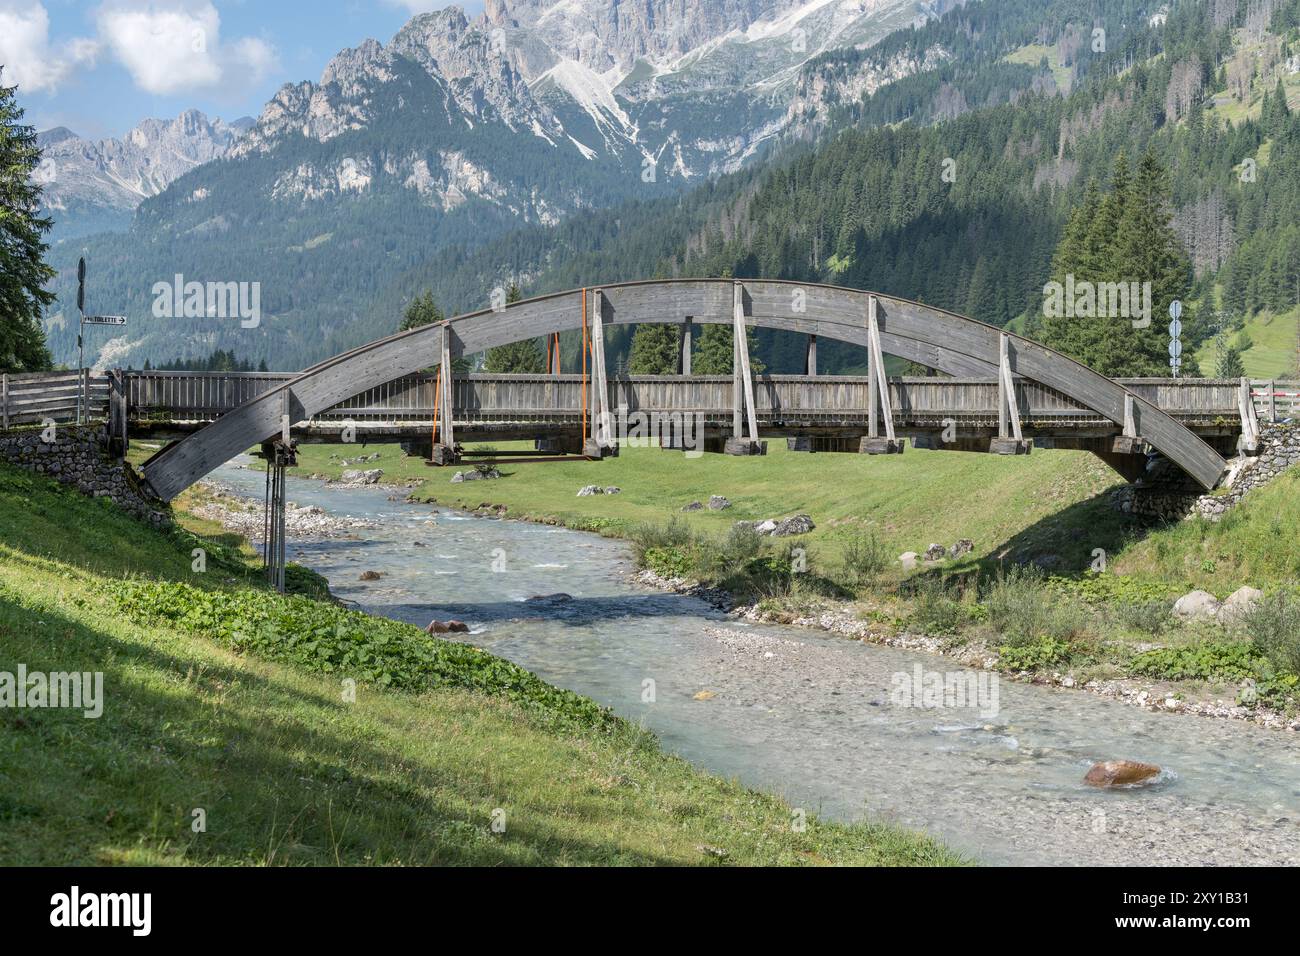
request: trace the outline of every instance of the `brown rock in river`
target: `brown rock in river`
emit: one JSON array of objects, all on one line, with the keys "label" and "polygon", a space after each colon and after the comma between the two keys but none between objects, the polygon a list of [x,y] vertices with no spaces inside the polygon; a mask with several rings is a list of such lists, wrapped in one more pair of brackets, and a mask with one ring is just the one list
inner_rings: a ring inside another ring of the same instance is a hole
[{"label": "brown rock in river", "polygon": [[1162,772],[1158,766],[1129,760],[1099,762],[1094,765],[1085,776],[1085,782],[1093,786],[1106,788],[1138,784],[1148,781]]},{"label": "brown rock in river", "polygon": [[361,575],[360,580],[364,582],[371,582],[381,580],[382,576],[379,572],[371,571],[366,571]]}]

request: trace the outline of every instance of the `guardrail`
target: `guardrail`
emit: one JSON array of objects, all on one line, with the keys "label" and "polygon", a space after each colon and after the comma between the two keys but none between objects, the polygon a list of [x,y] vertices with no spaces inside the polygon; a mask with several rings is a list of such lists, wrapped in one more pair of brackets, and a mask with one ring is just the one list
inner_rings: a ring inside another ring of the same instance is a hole
[{"label": "guardrail", "polygon": [[5,429],[22,425],[41,424],[47,421],[62,423],[76,420],[80,395],[84,388],[89,397],[88,419],[103,418],[107,412],[110,379],[106,376],[93,376],[87,370],[49,373],[0,374],[0,426]]}]

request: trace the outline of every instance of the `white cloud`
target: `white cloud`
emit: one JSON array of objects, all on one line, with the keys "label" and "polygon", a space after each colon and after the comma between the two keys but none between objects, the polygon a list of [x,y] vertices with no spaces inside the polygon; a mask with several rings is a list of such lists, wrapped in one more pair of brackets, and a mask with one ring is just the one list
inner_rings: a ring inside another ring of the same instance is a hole
[{"label": "white cloud", "polygon": [[37,0],[0,0],[0,66],[4,67],[3,80],[6,85],[17,85],[27,92],[54,91],[73,70],[81,66],[92,67],[99,48],[95,40],[80,38],[59,45],[52,45],[49,38],[49,15],[43,4]]},{"label": "white cloud", "polygon": [[259,38],[245,37],[223,44],[219,14],[210,0],[110,0],[99,9],[97,18],[100,35],[117,60],[127,69],[137,86],[150,93],[164,95],[199,89],[256,86],[278,66],[274,47]]}]

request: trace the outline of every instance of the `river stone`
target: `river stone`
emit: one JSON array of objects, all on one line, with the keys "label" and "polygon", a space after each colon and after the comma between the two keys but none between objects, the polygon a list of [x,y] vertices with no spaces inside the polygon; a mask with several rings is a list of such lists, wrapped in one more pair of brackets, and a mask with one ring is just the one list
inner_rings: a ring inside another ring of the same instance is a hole
[{"label": "river stone", "polygon": [[708,505],[709,510],[719,511],[728,509],[732,507],[732,503],[727,498],[720,496],[711,496]]},{"label": "river stone", "polygon": [[774,537],[788,537],[806,534],[814,530],[816,526],[810,516],[801,514],[785,519],[778,523],[771,533]]},{"label": "river stone", "polygon": [[443,622],[434,620],[426,629],[426,633],[431,634],[469,633],[469,627],[465,624],[459,621],[454,621]]},{"label": "river stone", "polygon": [[1136,785],[1149,781],[1161,772],[1161,768],[1154,765],[1128,760],[1098,762],[1089,770],[1084,779],[1089,785],[1105,788]]},{"label": "river stone", "polygon": [[1223,604],[1218,612],[1218,619],[1225,624],[1235,624],[1239,623],[1256,608],[1264,596],[1263,592],[1250,586],[1245,586],[1233,593]]},{"label": "river stone", "polygon": [[341,476],[342,483],[347,484],[372,485],[378,483],[385,473],[382,470],[376,469],[375,470],[363,471],[352,470],[344,471]]},{"label": "river stone", "polygon": [[1221,606],[1219,601],[1211,594],[1202,590],[1195,590],[1178,599],[1174,606],[1173,611],[1174,616],[1182,620],[1206,619],[1215,617],[1218,613]]},{"label": "river stone", "polygon": [[371,570],[362,573],[360,580],[364,582],[372,582],[382,580],[382,575],[378,572]]}]

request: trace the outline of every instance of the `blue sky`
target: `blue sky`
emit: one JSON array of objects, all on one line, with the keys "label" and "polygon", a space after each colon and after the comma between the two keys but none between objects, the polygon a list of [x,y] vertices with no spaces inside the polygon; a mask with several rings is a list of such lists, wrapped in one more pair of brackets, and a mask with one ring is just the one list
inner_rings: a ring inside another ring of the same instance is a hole
[{"label": "blue sky", "polygon": [[[145,117],[169,118],[190,107],[227,120],[259,113],[264,104],[283,83],[317,78],[334,53],[372,37],[386,43],[413,13],[453,5],[449,0],[0,0],[0,61],[4,86],[19,85],[18,101],[27,111],[27,121],[41,130],[63,125],[86,137],[120,136]],[[482,10],[482,0],[456,3],[475,15]]]}]

